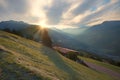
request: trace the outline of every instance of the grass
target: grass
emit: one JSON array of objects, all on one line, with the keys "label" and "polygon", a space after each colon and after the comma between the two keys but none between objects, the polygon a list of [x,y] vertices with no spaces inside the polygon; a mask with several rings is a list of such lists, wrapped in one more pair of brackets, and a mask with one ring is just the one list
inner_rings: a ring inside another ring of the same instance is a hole
[{"label": "grass", "polygon": [[112,65],[108,63],[102,62],[89,58],[84,57],[80,57],[81,59],[86,61],[89,62],[102,66],[103,66],[112,70],[116,72],[120,73],[120,67]]},{"label": "grass", "polygon": [[1,31],[0,32],[0,68],[1,72],[0,74],[3,76],[0,76],[0,80],[38,80],[115,80],[114,78],[109,76],[109,75],[92,70],[82,65],[72,61],[62,56],[57,52],[56,51],[45,46],[39,43],[17,36],[16,35]]}]

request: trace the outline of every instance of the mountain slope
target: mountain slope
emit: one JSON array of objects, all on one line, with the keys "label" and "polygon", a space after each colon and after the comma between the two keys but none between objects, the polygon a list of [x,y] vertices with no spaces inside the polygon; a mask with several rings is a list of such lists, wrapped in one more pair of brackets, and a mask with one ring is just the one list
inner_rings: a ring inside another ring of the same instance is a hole
[{"label": "mountain slope", "polygon": [[[89,62],[85,62],[85,64],[86,64],[91,68],[97,70],[97,71],[105,73],[115,77],[118,79],[120,78],[120,74],[117,72],[103,66],[97,65],[94,63]],[[113,68],[115,67],[113,66],[112,66]],[[119,71],[119,66],[118,69]]]},{"label": "mountain slope", "polygon": [[60,30],[56,29],[48,29],[49,35],[50,36],[52,40],[54,45],[56,45],[68,48],[78,50],[85,48],[87,47],[85,46],[81,43],[79,42],[71,36],[64,32]]},{"label": "mountain slope", "polygon": [[59,55],[59,53],[51,49],[46,47],[39,43],[26,39],[16,36],[16,35],[1,31],[0,32],[0,79],[5,80],[43,80],[81,80],[115,80],[115,78],[103,73],[100,73],[96,71],[90,69],[79,64],[68,59],[63,57],[64,56]]},{"label": "mountain slope", "polygon": [[0,29],[2,30],[16,34],[26,38],[33,39],[37,41],[40,41],[40,27],[37,25],[28,24],[21,21],[15,21],[11,20],[9,21],[4,21],[0,22]]},{"label": "mountain slope", "polygon": [[17,21],[11,20],[9,21],[4,21],[0,22],[0,29],[7,29],[14,30],[18,30],[29,27],[31,25],[26,23],[25,23],[22,21]]},{"label": "mountain slope", "polygon": [[72,28],[70,28],[62,29],[62,31],[71,35],[74,36],[81,34],[86,30],[90,28],[89,27],[83,26],[82,27]]},{"label": "mountain slope", "polygon": [[[2,30],[16,34],[29,39],[34,40],[38,42],[41,42],[41,32],[42,34],[41,27],[38,25],[34,25],[25,23],[21,21],[17,22],[19,21],[15,21],[11,20],[12,21],[4,21],[0,22],[0,29]],[[77,41],[77,40],[73,38],[69,35],[58,29],[52,28],[46,28],[51,38],[54,45],[58,45],[69,48],[77,50],[82,49],[87,47],[85,46],[81,43]]]},{"label": "mountain slope", "polygon": [[112,70],[116,72],[120,73],[120,68],[119,70],[120,67],[116,66],[103,62],[98,61],[90,58],[82,57],[79,56],[81,59],[87,62],[88,62],[101,66]]},{"label": "mountain slope", "polygon": [[[86,51],[90,53],[91,54],[86,54],[84,55],[89,55],[93,57],[95,56],[99,58],[100,58],[100,60],[106,59],[109,62],[116,65],[119,65],[120,61],[120,44],[119,46],[120,40],[119,36],[120,28],[120,21],[108,21],[101,24],[88,28],[87,27],[83,28],[76,28],[71,30],[69,29],[67,30],[68,33],[67,33],[63,32],[65,30],[61,31],[62,30],[48,28],[47,31],[48,37],[47,37],[49,39],[51,38],[51,40],[47,40],[45,42],[45,43],[49,44],[48,43],[47,41],[49,41],[51,47],[53,43],[53,46],[56,45],[72,49],[82,52],[86,52]],[[34,40],[35,41],[40,42],[45,41],[41,39],[41,34],[43,31],[39,25],[33,25],[25,23],[21,21],[20,22],[16,21],[2,21],[4,22],[0,22],[0,29],[4,29],[6,31],[19,35],[28,39]],[[72,33],[70,35],[68,34],[70,32]],[[44,39],[47,39],[46,38],[45,36]],[[52,42],[50,41],[52,40]]]},{"label": "mountain slope", "polygon": [[97,54],[101,56],[106,56],[117,61],[118,59],[120,62],[120,39],[119,35],[120,31],[120,21],[108,21],[104,22],[101,24],[93,26],[88,29],[83,32],[85,33],[79,34],[73,37],[75,38],[80,42],[86,45],[87,47],[88,45],[88,49],[86,49],[86,50]]},{"label": "mountain slope", "polygon": [[0,29],[4,31],[10,32],[11,33],[16,34],[25,38],[33,40],[37,42],[41,42],[45,45],[49,47],[52,47],[52,42],[50,37],[49,36],[48,32],[48,28],[44,28],[39,25],[34,25],[25,23],[21,21],[17,22],[19,21],[15,21],[12,20],[8,21],[4,21],[0,22]]}]

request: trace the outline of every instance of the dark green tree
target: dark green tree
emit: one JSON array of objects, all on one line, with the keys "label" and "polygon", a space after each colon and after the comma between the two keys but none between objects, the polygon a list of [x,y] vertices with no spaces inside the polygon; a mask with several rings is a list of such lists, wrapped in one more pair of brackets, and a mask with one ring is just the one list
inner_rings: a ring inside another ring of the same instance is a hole
[{"label": "dark green tree", "polygon": [[48,33],[48,29],[46,28],[42,28],[41,31],[41,39],[44,45],[48,47],[52,47],[52,41]]}]

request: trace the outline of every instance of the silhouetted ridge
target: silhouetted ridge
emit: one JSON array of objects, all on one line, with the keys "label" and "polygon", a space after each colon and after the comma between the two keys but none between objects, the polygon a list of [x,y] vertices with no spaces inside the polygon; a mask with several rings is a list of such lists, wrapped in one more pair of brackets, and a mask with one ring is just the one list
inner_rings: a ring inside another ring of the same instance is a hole
[{"label": "silhouetted ridge", "polygon": [[25,23],[22,21],[15,21],[12,20],[8,21],[4,21],[0,22],[0,29],[1,29],[7,32],[13,33],[26,38],[29,39],[39,42],[41,42],[48,47],[52,47],[52,42],[50,37],[48,33],[48,29],[47,28],[43,28],[38,25],[34,25]]}]

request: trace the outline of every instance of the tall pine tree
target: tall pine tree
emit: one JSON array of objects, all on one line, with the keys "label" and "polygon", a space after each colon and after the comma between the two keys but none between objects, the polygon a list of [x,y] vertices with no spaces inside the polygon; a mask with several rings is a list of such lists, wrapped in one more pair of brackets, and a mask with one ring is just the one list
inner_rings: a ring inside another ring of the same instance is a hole
[{"label": "tall pine tree", "polygon": [[44,45],[48,47],[52,47],[52,41],[48,33],[48,32],[47,28],[41,28],[41,39]]}]

